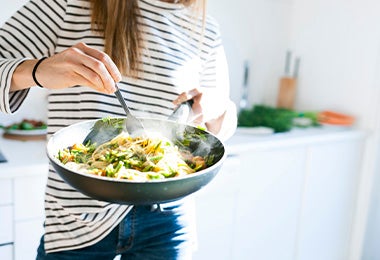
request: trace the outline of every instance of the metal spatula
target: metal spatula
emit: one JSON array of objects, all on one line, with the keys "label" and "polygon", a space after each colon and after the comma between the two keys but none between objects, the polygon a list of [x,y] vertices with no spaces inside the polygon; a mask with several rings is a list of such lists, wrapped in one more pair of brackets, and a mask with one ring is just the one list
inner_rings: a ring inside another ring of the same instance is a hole
[{"label": "metal spatula", "polygon": [[131,136],[141,135],[145,133],[144,127],[142,123],[139,119],[132,115],[119,89],[117,84],[115,83],[116,90],[114,94],[115,94],[126,113],[127,117],[126,124],[126,128],[128,132]]},{"label": "metal spatula", "polygon": [[126,113],[127,117],[126,119],[109,118],[103,119],[98,120],[94,125],[89,133],[84,140],[82,144],[95,143],[99,145],[106,142],[110,140],[119,134],[126,129],[129,134],[133,136],[145,135],[145,131],[142,122],[134,116],[133,116],[125,102],[125,101],[116,83],[115,85],[116,88],[115,95],[119,101]]}]

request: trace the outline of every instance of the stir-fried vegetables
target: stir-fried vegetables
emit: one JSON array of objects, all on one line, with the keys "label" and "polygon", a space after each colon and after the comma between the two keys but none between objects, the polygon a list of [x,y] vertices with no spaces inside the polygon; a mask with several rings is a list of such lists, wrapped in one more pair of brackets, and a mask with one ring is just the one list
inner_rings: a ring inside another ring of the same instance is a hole
[{"label": "stir-fried vegetables", "polygon": [[211,159],[192,155],[189,151],[183,150],[179,150],[177,145],[173,144],[169,139],[162,137],[155,137],[133,138],[124,132],[108,142],[97,146],[90,144],[76,144],[58,152],[58,159],[69,168],[81,172],[122,179],[141,181],[169,178],[190,174],[205,168]]}]

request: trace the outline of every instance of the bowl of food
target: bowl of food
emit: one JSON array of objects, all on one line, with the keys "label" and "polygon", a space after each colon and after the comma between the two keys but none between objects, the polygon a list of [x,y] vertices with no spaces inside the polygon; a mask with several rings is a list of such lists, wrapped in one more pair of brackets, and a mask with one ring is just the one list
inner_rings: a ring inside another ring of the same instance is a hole
[{"label": "bowl of food", "polygon": [[[141,119],[145,129],[146,133],[138,137],[133,137],[124,131],[122,126],[128,118],[109,118],[111,119],[90,120],[71,125],[58,131],[49,138],[47,145],[47,155],[56,172],[70,185],[84,194],[95,199],[122,204],[142,205],[169,202],[185,197],[199,190],[208,184],[218,173],[226,157],[224,145],[216,136],[200,128],[168,120],[146,119]],[[102,143],[95,143],[87,140],[89,135],[99,123],[105,124],[107,132],[112,132],[112,136]]]}]

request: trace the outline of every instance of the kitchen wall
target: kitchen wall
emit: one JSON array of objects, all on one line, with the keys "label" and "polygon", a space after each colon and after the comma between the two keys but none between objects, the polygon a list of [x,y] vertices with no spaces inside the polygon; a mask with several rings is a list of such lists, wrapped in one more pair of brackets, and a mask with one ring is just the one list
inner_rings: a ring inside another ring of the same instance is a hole
[{"label": "kitchen wall", "polygon": [[277,93],[277,88],[279,77],[283,74],[285,59],[285,55],[290,38],[290,31],[292,0],[234,0],[236,1],[223,0],[213,1],[208,1],[209,13],[217,19],[220,25],[224,44],[229,65],[231,89],[231,95],[236,104],[239,104],[242,90],[243,80],[243,67],[245,60],[250,64],[249,89],[249,104],[265,102],[264,103],[274,104]]},{"label": "kitchen wall", "polygon": [[375,0],[308,0],[293,0],[291,29],[289,45],[302,57],[302,62],[297,97],[296,108],[301,109],[330,109],[351,114],[357,117],[357,126],[367,132],[367,143],[365,152],[363,156],[363,165],[358,184],[358,191],[356,213],[351,236],[350,259],[380,259],[380,252],[376,243],[380,238],[380,200],[380,187],[379,180],[380,170],[378,162],[380,144],[379,140],[380,128],[379,124],[380,108],[380,57],[379,53],[380,47],[380,2]]}]

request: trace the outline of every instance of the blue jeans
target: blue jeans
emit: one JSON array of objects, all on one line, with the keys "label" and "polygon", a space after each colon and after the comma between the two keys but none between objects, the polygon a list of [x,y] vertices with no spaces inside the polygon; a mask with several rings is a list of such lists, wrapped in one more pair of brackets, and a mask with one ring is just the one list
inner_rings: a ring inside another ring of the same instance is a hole
[{"label": "blue jeans", "polygon": [[114,259],[118,254],[121,260],[129,259],[151,260],[191,259],[193,248],[194,234],[192,214],[187,214],[186,204],[174,202],[165,204],[149,206],[134,206],[133,208],[125,218],[109,235],[99,242],[91,246],[80,249],[59,252],[46,254],[42,236],[38,251],[37,260],[48,260],[52,259],[57,260],[101,260]]}]

